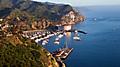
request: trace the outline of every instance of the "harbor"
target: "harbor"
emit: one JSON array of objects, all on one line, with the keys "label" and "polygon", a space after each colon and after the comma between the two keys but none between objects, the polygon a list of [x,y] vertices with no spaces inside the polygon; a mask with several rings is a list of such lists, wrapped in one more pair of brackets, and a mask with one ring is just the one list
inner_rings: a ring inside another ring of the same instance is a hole
[{"label": "harbor", "polygon": [[79,30],[73,29],[71,30],[63,30],[49,31],[45,30],[45,31],[40,30],[34,31],[24,31],[22,35],[22,36],[30,39],[35,41],[36,43],[40,43],[40,41],[42,45],[46,45],[51,37],[57,36],[56,37],[54,41],[54,44],[59,45],[60,44],[60,40],[63,36],[67,36],[68,34],[66,33],[71,32],[75,33],[74,34],[74,35],[73,39],[77,41],[80,41],[81,40],[79,34],[80,33],[87,34],[87,33]]},{"label": "harbor", "polygon": [[[70,36],[71,36],[72,33],[73,35],[72,39],[75,41],[81,41],[82,38],[80,37],[80,33],[84,34],[88,34],[85,32],[77,29],[73,29],[72,26],[73,25],[67,25],[63,27],[63,30],[62,28],[54,31],[48,30],[42,30],[28,31],[24,31],[22,35],[22,36],[30,39],[35,41],[37,43],[41,45],[45,48],[47,47],[45,46],[49,46],[49,43],[53,42],[51,43],[54,43],[50,45],[52,45],[51,47],[57,46],[60,48],[54,48],[53,47],[54,51],[50,51],[51,55],[55,58],[57,62],[60,66],[61,67],[65,67],[65,64],[64,63],[67,58],[69,58],[70,55],[74,49],[73,47],[69,47],[69,45],[70,45],[68,41]],[[64,42],[61,41],[64,39]],[[48,49],[49,51],[49,48],[47,48]],[[62,47],[59,47],[60,46]]]},{"label": "harbor", "polygon": [[[88,1],[72,0],[67,1],[61,0],[56,1],[50,0],[0,0],[0,67],[120,67],[120,14],[120,1],[116,0],[115,1],[111,0]],[[86,33],[87,30],[89,34]],[[88,35],[83,35],[86,34]]]}]

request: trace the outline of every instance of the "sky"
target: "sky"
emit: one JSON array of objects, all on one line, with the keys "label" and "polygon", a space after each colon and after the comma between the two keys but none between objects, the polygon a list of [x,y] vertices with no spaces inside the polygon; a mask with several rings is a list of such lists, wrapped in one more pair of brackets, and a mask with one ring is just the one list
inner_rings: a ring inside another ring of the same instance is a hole
[{"label": "sky", "polygon": [[38,1],[42,2],[40,1],[45,2],[49,2],[58,3],[62,3],[69,4],[73,6],[90,6],[103,5],[120,5],[120,0],[35,0],[33,1]]}]

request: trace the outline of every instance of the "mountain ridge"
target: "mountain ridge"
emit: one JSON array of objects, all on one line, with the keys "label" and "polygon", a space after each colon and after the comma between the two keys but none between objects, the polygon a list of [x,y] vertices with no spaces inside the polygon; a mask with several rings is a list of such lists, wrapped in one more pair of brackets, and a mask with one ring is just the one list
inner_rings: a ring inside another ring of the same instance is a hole
[{"label": "mountain ridge", "polygon": [[[6,9],[11,9],[9,10],[10,12],[6,13],[4,13],[9,15],[13,10],[18,9],[21,11],[25,11],[25,12],[30,14],[31,15],[37,17],[35,18],[39,18],[44,17],[50,20],[55,20],[56,21],[60,20],[61,17],[66,14],[70,11],[73,11],[73,8],[69,5],[65,4],[67,5],[59,4],[57,4],[45,2],[46,3],[39,2],[28,0],[0,0],[0,7],[1,5],[0,10],[0,17],[6,16],[4,15],[3,15],[1,11],[6,11]],[[55,18],[57,19],[54,19]]]}]

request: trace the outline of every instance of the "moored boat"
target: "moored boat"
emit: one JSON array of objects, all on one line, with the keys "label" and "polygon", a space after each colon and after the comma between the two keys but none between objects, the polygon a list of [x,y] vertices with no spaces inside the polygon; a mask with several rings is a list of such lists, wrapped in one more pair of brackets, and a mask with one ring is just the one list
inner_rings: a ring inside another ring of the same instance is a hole
[{"label": "moored boat", "polygon": [[77,41],[78,41],[82,40],[80,38],[77,30],[75,30],[75,33],[73,39]]},{"label": "moored boat", "polygon": [[77,41],[80,41],[81,40],[79,36],[74,36],[73,39]]},{"label": "moored boat", "polygon": [[56,38],[54,42],[54,44],[55,44],[59,45],[60,43],[59,38]]}]

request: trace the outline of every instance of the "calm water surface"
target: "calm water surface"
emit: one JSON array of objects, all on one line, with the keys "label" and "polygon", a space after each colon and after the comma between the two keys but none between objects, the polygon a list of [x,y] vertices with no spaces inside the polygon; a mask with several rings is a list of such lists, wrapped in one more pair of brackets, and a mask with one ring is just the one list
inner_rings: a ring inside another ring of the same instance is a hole
[{"label": "calm water surface", "polygon": [[[76,25],[75,24],[73,28],[79,29],[87,32],[89,34],[83,35],[85,34],[80,34],[80,36],[82,40],[80,41],[75,41],[72,39],[73,33],[71,35],[68,39],[68,47],[73,47],[74,49],[73,51],[65,61],[67,67],[120,67],[120,9],[116,8],[113,9],[109,8],[98,8],[94,7],[94,8],[89,7],[84,9],[78,8],[82,14],[86,16],[86,20],[82,23]],[[54,51],[59,48],[62,47],[63,47],[65,41],[65,37],[62,38],[61,41],[60,45],[55,45],[53,44],[55,37],[53,37],[52,39],[51,37],[49,44],[45,46],[50,52]],[[96,18],[96,20],[93,19]]]}]

